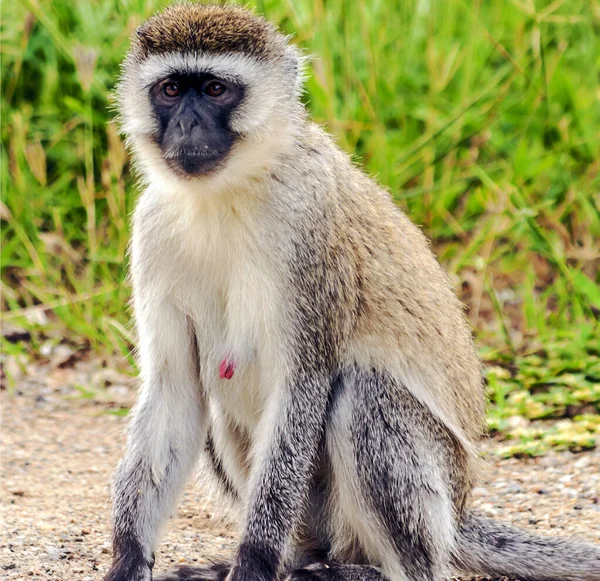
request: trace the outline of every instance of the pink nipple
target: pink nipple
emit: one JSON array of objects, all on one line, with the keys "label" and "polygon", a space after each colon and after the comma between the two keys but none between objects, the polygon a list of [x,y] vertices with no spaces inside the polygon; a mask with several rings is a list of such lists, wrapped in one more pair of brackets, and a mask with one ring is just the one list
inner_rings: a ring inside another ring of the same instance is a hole
[{"label": "pink nipple", "polygon": [[234,374],[235,367],[233,362],[227,358],[226,358],[221,361],[219,368],[219,377],[222,379],[231,379]]}]

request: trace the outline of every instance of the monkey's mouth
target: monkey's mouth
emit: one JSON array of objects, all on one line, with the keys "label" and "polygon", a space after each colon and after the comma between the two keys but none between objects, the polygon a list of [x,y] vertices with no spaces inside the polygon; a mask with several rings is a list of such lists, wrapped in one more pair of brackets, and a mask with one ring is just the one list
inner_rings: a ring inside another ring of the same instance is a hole
[{"label": "monkey's mouth", "polygon": [[217,150],[193,148],[195,149],[180,149],[176,151],[165,152],[164,157],[170,167],[183,174],[191,177],[203,175],[212,171],[221,165],[228,153]]}]

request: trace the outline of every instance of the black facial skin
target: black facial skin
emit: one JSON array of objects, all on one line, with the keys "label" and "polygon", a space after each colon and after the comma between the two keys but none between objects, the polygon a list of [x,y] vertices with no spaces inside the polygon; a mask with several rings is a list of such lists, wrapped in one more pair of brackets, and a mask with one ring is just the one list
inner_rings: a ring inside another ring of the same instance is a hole
[{"label": "black facial skin", "polygon": [[159,122],[159,129],[155,138],[169,166],[180,174],[189,177],[199,176],[213,171],[225,160],[235,141],[240,136],[230,129],[230,116],[242,100],[244,91],[242,86],[215,77],[209,74],[182,75],[175,74],[156,83],[150,90],[151,101]]}]

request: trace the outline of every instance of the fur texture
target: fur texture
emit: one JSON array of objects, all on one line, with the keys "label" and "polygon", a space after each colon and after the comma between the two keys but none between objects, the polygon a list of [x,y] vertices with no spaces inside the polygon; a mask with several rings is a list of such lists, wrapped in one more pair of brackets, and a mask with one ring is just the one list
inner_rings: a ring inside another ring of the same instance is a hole
[{"label": "fur texture", "polygon": [[[392,202],[388,193],[361,172],[321,129],[309,121],[299,100],[302,60],[297,50],[267,22],[240,8],[181,4],[150,19],[140,30],[125,63],[118,91],[122,125],[145,187],[134,212],[131,267],[143,387],[131,421],[126,454],[117,472],[114,507],[114,564],[106,580],[149,580],[153,549],[182,484],[199,456],[204,457],[226,495],[241,508],[242,538],[233,565],[195,571],[186,568],[162,579],[273,580],[282,573],[290,578],[341,581],[440,581],[454,566],[518,574],[529,580],[598,581],[598,548],[526,537],[469,515],[466,504],[477,472],[476,447],[484,426],[484,394],[481,371],[462,308],[422,234]],[[243,84],[245,99],[231,118],[231,127],[240,137],[224,168],[200,178],[184,179],[171,173],[153,139],[156,125],[147,87],[172,72],[208,72]],[[225,358],[236,365],[232,379],[220,378],[219,367]],[[510,538],[509,544],[499,548],[499,538]],[[322,556],[311,566],[314,553]]]},{"label": "fur texture", "polygon": [[136,31],[131,51],[143,59],[151,55],[158,55],[175,52],[196,53],[237,53],[250,56],[258,60],[271,61],[285,56],[287,49],[285,38],[278,34],[272,23],[238,6],[207,5],[186,3],[173,5],[152,17]]}]

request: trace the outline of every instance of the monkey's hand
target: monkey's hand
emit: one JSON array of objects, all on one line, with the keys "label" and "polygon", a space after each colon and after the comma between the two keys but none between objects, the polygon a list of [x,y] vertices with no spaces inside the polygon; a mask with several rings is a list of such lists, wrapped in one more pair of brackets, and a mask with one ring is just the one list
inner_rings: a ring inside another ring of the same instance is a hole
[{"label": "monkey's hand", "polygon": [[131,555],[124,555],[123,557],[115,559],[109,571],[102,581],[152,581],[152,565],[144,559],[140,559],[132,558]]}]

